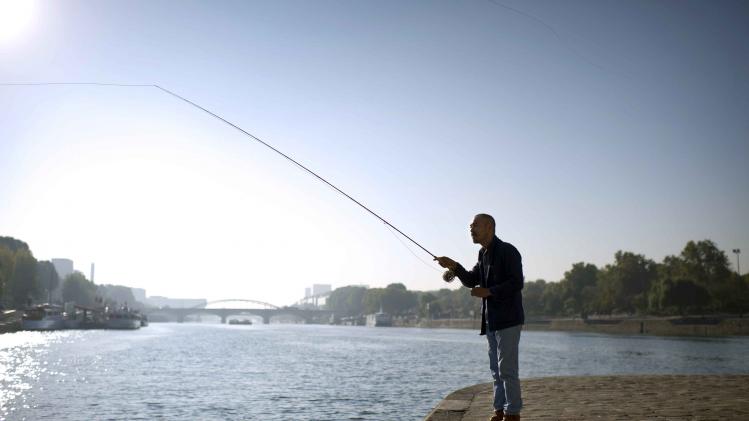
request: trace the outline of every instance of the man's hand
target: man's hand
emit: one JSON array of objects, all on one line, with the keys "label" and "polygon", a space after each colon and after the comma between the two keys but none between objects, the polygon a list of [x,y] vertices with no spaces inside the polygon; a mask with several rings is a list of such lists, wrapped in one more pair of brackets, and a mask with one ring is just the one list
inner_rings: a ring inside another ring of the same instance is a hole
[{"label": "man's hand", "polygon": [[479,287],[476,287],[471,289],[471,295],[475,297],[486,298],[492,295],[488,288]]},{"label": "man's hand", "polygon": [[439,264],[441,266],[450,270],[455,270],[456,266],[457,268],[457,263],[453,260],[447,257],[442,256],[444,257],[435,257],[434,260],[436,260]]}]

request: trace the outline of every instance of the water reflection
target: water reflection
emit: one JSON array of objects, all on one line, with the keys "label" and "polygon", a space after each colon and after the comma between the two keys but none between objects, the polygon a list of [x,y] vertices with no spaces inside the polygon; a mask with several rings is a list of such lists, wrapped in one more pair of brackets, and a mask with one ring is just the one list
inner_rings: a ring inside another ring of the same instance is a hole
[{"label": "water reflection", "polygon": [[[263,325],[242,326],[154,323],[145,330],[122,332],[114,331],[24,332],[0,336],[0,418],[75,420],[104,419],[200,419],[235,420],[246,419],[281,420],[290,418],[306,420],[420,420],[444,395],[462,386],[489,381],[485,339],[473,331],[325,326]],[[521,374],[523,378],[562,375],[636,373],[749,373],[744,357],[749,351],[749,338],[700,339],[602,335],[552,332],[524,332],[521,341]]]},{"label": "water reflection", "polygon": [[31,389],[37,384],[41,375],[47,372],[54,376],[64,376],[64,373],[49,368],[50,363],[46,357],[47,352],[52,344],[60,342],[68,333],[64,332],[19,332],[17,333],[0,335],[0,417],[4,419],[9,417],[11,413],[21,409],[26,409],[30,407],[28,401]]}]

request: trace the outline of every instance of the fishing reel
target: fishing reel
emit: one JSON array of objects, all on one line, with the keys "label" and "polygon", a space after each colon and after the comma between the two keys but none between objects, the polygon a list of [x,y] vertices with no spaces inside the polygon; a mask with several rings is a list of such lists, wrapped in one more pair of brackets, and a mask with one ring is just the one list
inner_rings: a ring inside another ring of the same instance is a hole
[{"label": "fishing reel", "polygon": [[453,271],[448,269],[443,273],[442,277],[444,281],[449,283],[451,282],[455,279],[456,275]]}]

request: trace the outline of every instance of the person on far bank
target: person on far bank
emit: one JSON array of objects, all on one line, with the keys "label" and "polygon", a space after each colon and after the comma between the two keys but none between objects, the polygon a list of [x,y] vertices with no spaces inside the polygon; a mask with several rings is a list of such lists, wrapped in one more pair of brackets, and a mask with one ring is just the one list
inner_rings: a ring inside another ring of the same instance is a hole
[{"label": "person on far bank", "polygon": [[481,335],[487,335],[489,347],[489,363],[494,382],[494,414],[489,421],[513,421],[520,420],[520,411],[522,407],[518,359],[520,334],[524,319],[521,290],[524,284],[521,256],[518,250],[512,245],[499,239],[495,234],[495,219],[487,214],[477,214],[470,226],[470,231],[473,242],[482,246],[478,254],[478,262],[470,271],[448,257],[439,257],[435,258],[441,266],[453,272],[465,287],[471,288],[471,295],[482,299],[482,314]]}]

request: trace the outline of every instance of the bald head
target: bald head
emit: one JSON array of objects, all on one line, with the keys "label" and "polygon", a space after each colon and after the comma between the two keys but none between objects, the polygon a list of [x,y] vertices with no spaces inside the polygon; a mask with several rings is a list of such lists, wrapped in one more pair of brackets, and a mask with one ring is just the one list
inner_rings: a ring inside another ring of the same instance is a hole
[{"label": "bald head", "polygon": [[470,226],[471,237],[472,237],[474,243],[480,244],[485,247],[488,247],[494,237],[496,224],[494,219],[491,215],[485,214],[477,214],[474,218]]},{"label": "bald head", "polygon": [[474,222],[477,218],[490,225],[493,232],[495,230],[496,226],[495,220],[491,215],[482,213],[481,214],[477,214],[474,219]]}]

